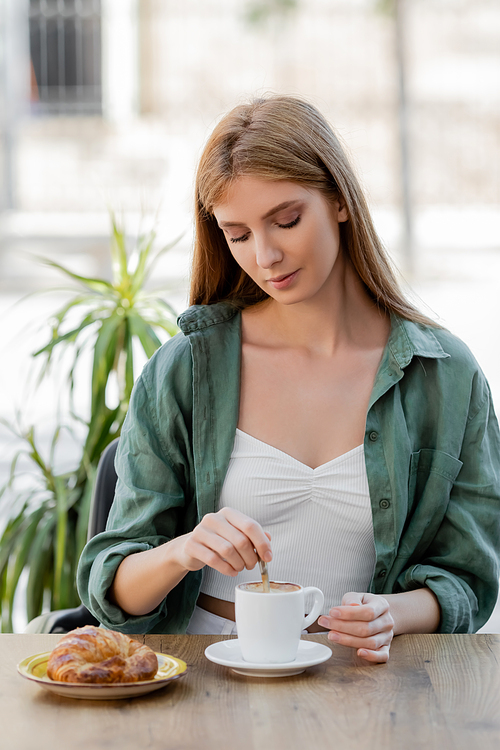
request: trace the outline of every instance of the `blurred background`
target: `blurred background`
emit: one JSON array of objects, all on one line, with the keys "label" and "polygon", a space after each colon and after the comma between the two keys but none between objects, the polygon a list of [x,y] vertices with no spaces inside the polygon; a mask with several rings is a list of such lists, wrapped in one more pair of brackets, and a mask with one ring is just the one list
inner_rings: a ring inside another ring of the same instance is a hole
[{"label": "blurred background", "polygon": [[[342,139],[365,187],[377,228],[401,274],[403,285],[421,308],[465,340],[484,369],[500,412],[500,358],[496,335],[500,316],[500,4],[495,0],[169,0],[0,0],[0,415],[10,421],[20,409],[26,422],[36,425],[42,446],[65,407],[58,397],[57,378],[36,392],[29,378],[42,327],[67,293],[53,290],[61,281],[55,269],[38,264],[34,256],[48,257],[85,276],[110,277],[109,208],[117,212],[132,237],[143,223],[155,224],[159,244],[183,237],[158,263],[152,282],[168,286],[168,299],[179,314],[186,306],[192,230],[192,193],[195,165],[207,136],[222,113],[250,97],[271,92],[295,94],[308,98],[326,115]],[[5,480],[15,448],[11,433],[0,425],[0,486]],[[76,408],[84,418],[88,406],[87,388],[75,390]],[[71,441],[61,447],[58,461],[70,463],[76,448]]]}]

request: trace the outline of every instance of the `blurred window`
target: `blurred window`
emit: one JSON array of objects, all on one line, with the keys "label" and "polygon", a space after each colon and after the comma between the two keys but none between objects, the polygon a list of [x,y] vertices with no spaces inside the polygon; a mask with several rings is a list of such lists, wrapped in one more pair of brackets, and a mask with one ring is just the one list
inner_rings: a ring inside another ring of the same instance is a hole
[{"label": "blurred window", "polygon": [[102,114],[101,61],[101,0],[29,0],[29,22],[31,65],[31,93],[32,111],[53,115],[89,115]]}]

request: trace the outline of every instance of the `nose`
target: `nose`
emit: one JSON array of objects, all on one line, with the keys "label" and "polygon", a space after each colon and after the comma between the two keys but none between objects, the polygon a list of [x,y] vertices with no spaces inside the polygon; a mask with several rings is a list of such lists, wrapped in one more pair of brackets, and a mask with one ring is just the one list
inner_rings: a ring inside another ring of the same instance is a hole
[{"label": "nose", "polygon": [[283,254],[281,250],[266,236],[263,236],[255,238],[255,253],[257,265],[263,269],[269,269],[276,263],[282,260]]}]

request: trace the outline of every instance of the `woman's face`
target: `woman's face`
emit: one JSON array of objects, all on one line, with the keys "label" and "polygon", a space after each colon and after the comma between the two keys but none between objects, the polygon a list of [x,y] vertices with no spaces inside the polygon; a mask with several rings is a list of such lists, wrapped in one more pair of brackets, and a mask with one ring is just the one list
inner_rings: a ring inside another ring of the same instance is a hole
[{"label": "woman's face", "polygon": [[347,210],[337,202],[329,203],[317,189],[308,189],[297,183],[286,181],[269,181],[242,175],[229,189],[224,202],[214,207],[214,215],[225,236],[231,253],[242,269],[271,297],[282,304],[291,304],[312,299],[321,292],[333,288],[336,263],[340,248],[339,223],[347,220]]}]

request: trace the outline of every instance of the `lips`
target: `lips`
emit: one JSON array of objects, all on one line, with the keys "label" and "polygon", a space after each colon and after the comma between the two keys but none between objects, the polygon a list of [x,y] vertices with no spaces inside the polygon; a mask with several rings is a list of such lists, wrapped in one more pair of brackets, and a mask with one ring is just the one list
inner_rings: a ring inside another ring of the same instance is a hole
[{"label": "lips", "polygon": [[268,284],[269,283],[276,289],[282,289],[286,288],[292,284],[300,270],[299,268],[298,270],[289,274],[285,274],[268,280]]}]

